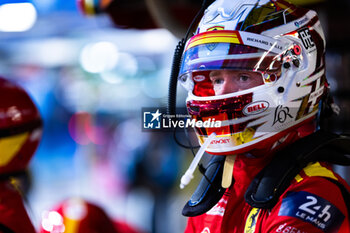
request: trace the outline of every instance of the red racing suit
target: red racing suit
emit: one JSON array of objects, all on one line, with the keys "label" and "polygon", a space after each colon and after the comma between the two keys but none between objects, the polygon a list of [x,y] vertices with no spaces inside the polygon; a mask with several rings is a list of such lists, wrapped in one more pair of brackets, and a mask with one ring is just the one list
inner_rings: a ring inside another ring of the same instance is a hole
[{"label": "red racing suit", "polygon": [[326,178],[336,180],[342,184],[350,191],[349,187],[343,179],[338,175],[334,173],[326,163],[311,163],[296,176],[287,189],[280,197],[277,204],[271,210],[254,208],[249,205],[245,202],[244,195],[251,182],[260,170],[267,164],[266,159],[262,158],[248,158],[244,156],[237,156],[234,166],[233,175],[235,182],[225,193],[219,202],[210,210],[206,213],[195,217],[189,217],[185,233],[271,233],[275,232],[280,233],[309,233],[330,232],[349,233],[350,229],[348,212],[341,192],[337,185]]}]

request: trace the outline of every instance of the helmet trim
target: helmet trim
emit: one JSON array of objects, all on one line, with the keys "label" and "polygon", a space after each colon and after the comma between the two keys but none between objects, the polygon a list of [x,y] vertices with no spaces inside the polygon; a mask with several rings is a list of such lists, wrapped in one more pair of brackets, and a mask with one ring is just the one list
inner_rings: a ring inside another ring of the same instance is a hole
[{"label": "helmet trim", "polygon": [[249,32],[232,30],[220,30],[216,31],[209,31],[200,33],[192,37],[187,43],[185,47],[185,51],[193,47],[204,44],[217,43],[227,43],[240,44],[254,47],[258,48],[278,54],[284,52],[285,48],[287,47],[289,43],[280,39],[275,39],[271,37]]}]

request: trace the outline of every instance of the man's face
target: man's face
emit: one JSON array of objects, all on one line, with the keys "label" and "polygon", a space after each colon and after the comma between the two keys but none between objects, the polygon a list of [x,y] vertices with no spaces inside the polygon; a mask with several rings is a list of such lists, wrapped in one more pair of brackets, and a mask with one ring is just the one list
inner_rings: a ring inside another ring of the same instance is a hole
[{"label": "man's face", "polygon": [[211,72],[210,72],[209,76],[212,83],[214,89],[215,95],[220,95],[227,94],[248,89],[254,87],[264,84],[261,74],[257,72],[244,71],[228,70],[216,70]]}]

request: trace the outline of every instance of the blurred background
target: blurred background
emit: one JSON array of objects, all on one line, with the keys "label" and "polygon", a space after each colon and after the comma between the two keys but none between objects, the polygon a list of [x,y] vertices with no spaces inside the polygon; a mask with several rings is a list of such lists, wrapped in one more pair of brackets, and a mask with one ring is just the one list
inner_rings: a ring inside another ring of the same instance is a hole
[{"label": "blurred background", "polygon": [[[179,186],[180,177],[189,164],[192,157],[189,152],[176,145],[170,133],[141,132],[141,107],[165,107],[173,52],[179,38],[183,37],[188,26],[201,5],[201,0],[180,0],[175,2],[170,0],[69,0],[0,0],[0,75],[19,83],[29,92],[37,104],[44,119],[44,133],[42,142],[30,166],[31,187],[27,201],[30,214],[35,226],[39,228],[43,212],[65,199],[74,196],[82,197],[103,207],[112,218],[125,222],[144,232],[169,233],[183,231],[187,220],[181,215],[182,207],[189,198],[198,182],[192,182],[193,186],[180,191]],[[317,10],[326,35],[327,41],[327,75],[336,103],[341,107],[341,114],[327,125],[333,132],[350,133],[350,31],[349,0],[326,1],[312,0],[295,0],[294,3]],[[349,181],[350,177],[349,169],[337,167],[337,171]],[[178,105],[183,106],[185,95],[179,88]]]}]

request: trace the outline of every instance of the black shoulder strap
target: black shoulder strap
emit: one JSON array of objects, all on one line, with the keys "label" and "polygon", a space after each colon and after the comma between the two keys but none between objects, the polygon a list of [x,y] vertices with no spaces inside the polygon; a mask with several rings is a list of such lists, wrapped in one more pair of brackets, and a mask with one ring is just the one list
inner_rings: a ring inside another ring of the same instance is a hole
[{"label": "black shoulder strap", "polygon": [[290,183],[299,172],[311,162],[324,161],[341,165],[350,165],[350,137],[346,136],[342,136],[326,132],[318,131],[318,132],[299,140],[283,150],[277,153],[269,165],[267,166],[257,175],[248,188],[245,194],[245,199],[248,204],[254,207],[268,209],[272,208],[277,202],[280,196],[288,187]]},{"label": "black shoulder strap", "polygon": [[197,188],[190,199],[183,208],[182,213],[185,216],[191,217],[200,215],[208,211],[220,200],[224,193],[226,189],[221,187],[222,174],[223,170],[223,165],[225,160],[225,156],[213,156],[208,165],[206,169],[205,173],[200,182]]}]

